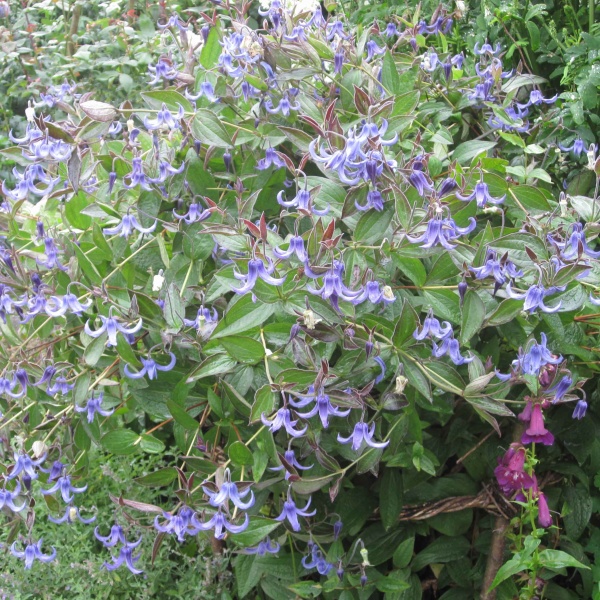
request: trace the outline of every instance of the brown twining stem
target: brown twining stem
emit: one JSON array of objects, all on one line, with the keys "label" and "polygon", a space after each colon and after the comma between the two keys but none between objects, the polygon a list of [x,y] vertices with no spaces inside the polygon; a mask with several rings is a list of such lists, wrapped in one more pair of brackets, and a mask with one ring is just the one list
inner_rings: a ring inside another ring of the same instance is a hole
[{"label": "brown twining stem", "polygon": [[67,42],[67,56],[71,57],[75,52],[75,45],[72,39],[78,32],[80,18],[81,16],[82,8],[81,4],[76,4],[73,8],[72,15],[71,23],[68,35]]},{"label": "brown twining stem", "polygon": [[495,600],[496,596],[496,589],[492,590],[489,589],[504,561],[504,554],[506,543],[506,531],[509,526],[509,522],[505,517],[497,516],[494,523],[494,528],[492,534],[492,540],[490,546],[490,552],[488,557],[480,595],[480,600]]}]

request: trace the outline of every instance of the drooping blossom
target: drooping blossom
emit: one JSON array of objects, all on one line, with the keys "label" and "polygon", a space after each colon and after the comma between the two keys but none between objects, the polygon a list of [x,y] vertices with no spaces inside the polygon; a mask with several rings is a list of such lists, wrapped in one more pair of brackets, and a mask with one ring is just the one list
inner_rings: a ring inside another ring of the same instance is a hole
[{"label": "drooping blossom", "polygon": [[496,371],[497,377],[505,381],[520,374],[539,375],[541,368],[547,365],[558,365],[562,360],[562,356],[553,354],[547,347],[547,336],[543,331],[540,335],[541,341],[538,345],[535,339],[529,340],[524,349],[519,347],[518,356],[512,363],[511,368],[512,373],[505,375]]},{"label": "drooping blossom", "polygon": [[180,122],[185,113],[183,108],[180,103],[177,115],[173,115],[167,107],[165,103],[163,103],[161,108],[157,113],[155,119],[151,119],[147,116],[144,117],[144,125],[147,130],[151,131],[159,129],[173,130],[181,127]]},{"label": "drooping blossom", "polygon": [[[228,468],[224,471],[224,479],[220,488],[216,489],[209,487],[207,481],[202,487],[204,493],[208,496],[210,505],[214,507],[226,508],[227,510],[229,501],[237,508],[241,510],[247,510],[254,505],[255,500],[253,493],[248,486],[240,490],[236,482],[231,481],[231,474]],[[251,495],[245,503],[241,498],[245,498],[249,494]]]},{"label": "drooping blossom", "polygon": [[32,479],[37,479],[38,477],[37,469],[42,465],[46,457],[46,453],[37,460],[32,459],[28,454],[14,452],[14,459],[15,463],[9,475],[5,475],[6,480],[10,480],[15,478],[21,474],[25,477]]},{"label": "drooping blossom", "polygon": [[480,267],[468,267],[475,275],[476,279],[480,280],[491,276],[495,279],[494,295],[507,280],[519,278],[523,276],[523,271],[517,268],[515,264],[508,259],[507,253],[499,259],[495,250],[488,248],[484,265]]},{"label": "drooping blossom", "polygon": [[58,518],[56,518],[48,515],[48,519],[52,522],[56,524],[60,524],[65,523],[72,524],[76,522],[77,520],[84,524],[89,524],[93,523],[96,519],[95,515],[90,518],[84,518],[80,515],[79,508],[71,505],[67,505],[64,515]]},{"label": "drooping blossom", "polygon": [[312,499],[310,496],[306,504],[302,509],[298,508],[291,496],[291,492],[288,488],[287,498],[283,504],[282,512],[274,520],[282,522],[286,520],[289,522],[293,530],[297,532],[301,530],[301,527],[297,517],[301,516],[307,518],[316,515],[316,509],[309,513],[308,510]]},{"label": "drooping blossom", "polygon": [[88,486],[86,485],[82,487],[74,487],[71,482],[71,476],[65,475],[58,478],[52,487],[46,490],[42,489],[42,494],[49,495],[59,491],[65,503],[70,503],[73,501],[75,493],[82,493],[86,491]]},{"label": "drooping blossom", "polygon": [[345,438],[338,433],[337,438],[338,442],[345,444],[352,443],[352,449],[357,452],[365,445],[366,445],[372,448],[385,448],[389,444],[389,440],[384,442],[377,442],[373,441],[376,425],[373,421],[370,426],[362,420],[356,423],[352,434]]},{"label": "drooping blossom", "polygon": [[331,563],[327,562],[320,549],[313,543],[309,543],[309,551],[308,555],[304,556],[301,561],[302,566],[308,570],[316,568],[318,573],[325,576],[333,569],[333,565]]},{"label": "drooping blossom", "polygon": [[121,237],[127,238],[133,233],[134,229],[143,234],[147,234],[152,233],[155,229],[157,224],[156,220],[150,227],[145,228],[140,224],[135,216],[128,213],[122,217],[122,221],[115,226],[107,228],[103,228],[104,235],[118,235]]},{"label": "drooping blossom", "polygon": [[216,327],[218,323],[218,314],[215,308],[211,310],[202,306],[198,310],[198,311],[195,319],[188,319],[184,318],[184,325],[190,327],[195,327],[199,335],[204,339],[208,338],[212,332]]},{"label": "drooping blossom", "polygon": [[302,237],[294,234],[288,241],[288,250],[280,250],[279,247],[273,248],[273,254],[279,259],[289,259],[294,255],[303,263],[308,260],[308,255],[304,246],[304,241]]},{"label": "drooping blossom", "polygon": [[573,413],[572,418],[575,419],[580,420],[584,418],[586,414],[588,406],[587,402],[583,398],[577,402],[577,403]]},{"label": "drooping blossom", "polygon": [[553,395],[552,401],[553,403],[560,402],[570,388],[572,384],[572,379],[569,375],[565,375],[564,377],[553,386],[544,392],[547,395]]},{"label": "drooping blossom", "polygon": [[433,315],[433,309],[430,308],[419,332],[419,327],[413,332],[414,339],[421,341],[427,337],[440,339],[444,339],[453,334],[452,325],[447,321],[443,321],[441,325],[439,321]]},{"label": "drooping blossom", "polygon": [[12,492],[6,488],[0,489],[0,510],[6,507],[15,512],[19,512],[23,510],[26,506],[26,502],[20,505],[15,504],[15,501],[19,496],[21,490],[21,486],[18,481],[15,488]]},{"label": "drooping blossom", "polygon": [[469,357],[465,357],[461,355],[459,342],[452,336],[444,337],[438,346],[434,340],[432,343],[432,356],[439,358],[447,354],[455,365],[460,365],[469,363],[473,361],[475,357],[472,355]]},{"label": "drooping blossom", "polygon": [[[344,284],[343,279],[344,263],[338,260],[334,260],[330,269],[322,275],[323,281],[322,287],[318,288],[311,285],[307,285],[307,290],[311,293],[319,296],[325,300],[329,300],[334,309],[339,312],[339,299],[353,303],[362,295],[362,290],[351,290]],[[305,265],[305,273],[310,277],[312,272],[307,262]]]},{"label": "drooping blossom", "polygon": [[110,571],[114,571],[115,570],[124,564],[133,574],[141,574],[143,570],[138,569],[134,566],[139,560],[141,556],[141,553],[136,556],[133,555],[133,550],[139,546],[142,541],[142,536],[135,542],[127,542],[120,548],[119,555],[116,557],[112,556],[112,563],[104,562],[103,567]]},{"label": "drooping blossom", "polygon": [[163,518],[167,521],[163,524],[160,524],[158,515],[155,517],[154,526],[157,531],[164,533],[175,534],[179,542],[184,542],[185,535],[194,536],[201,530],[195,525],[193,517],[196,515],[192,509],[184,505],[179,510],[177,516],[163,511]]},{"label": "drooping blossom", "polygon": [[267,267],[260,258],[253,258],[248,261],[248,273],[244,274],[240,273],[234,269],[234,277],[242,282],[241,288],[233,288],[233,291],[239,294],[244,294],[253,289],[259,278],[270,285],[281,286],[284,282],[286,277],[276,278],[272,276],[275,269],[272,261],[267,258]]},{"label": "drooping blossom", "polygon": [[548,241],[556,246],[560,249],[562,257],[567,260],[572,260],[578,257],[581,252],[587,256],[596,259],[600,258],[600,251],[594,251],[589,246],[581,223],[573,223],[570,227],[571,233],[566,235],[564,241],[557,240],[554,234],[547,234]]},{"label": "drooping blossom", "polygon": [[523,310],[531,313],[535,312],[538,308],[545,313],[553,313],[559,311],[562,305],[562,301],[559,301],[557,305],[553,307],[548,307],[543,300],[546,296],[554,294],[559,291],[564,291],[567,286],[553,286],[546,288],[540,283],[532,285],[526,292],[518,293],[513,290],[510,281],[506,288],[506,294],[510,299],[524,300]]},{"label": "drooping blossom", "polygon": [[476,226],[476,220],[472,217],[469,218],[469,225],[463,228],[456,225],[455,221],[450,217],[441,217],[441,215],[437,215],[428,221],[425,231],[420,235],[413,236],[405,233],[406,238],[410,243],[419,244],[424,248],[431,248],[439,244],[447,250],[452,250],[457,247],[453,242],[460,237],[466,235],[474,230]]},{"label": "drooping blossom", "polygon": [[535,403],[532,407],[531,418],[529,426],[522,435],[521,441],[523,444],[536,443],[540,443],[546,445],[553,445],[554,441],[554,435],[545,428],[541,404]]},{"label": "drooping blossom", "polygon": [[75,406],[75,411],[79,413],[87,412],[87,419],[88,423],[92,423],[96,414],[106,417],[110,416],[114,413],[114,409],[102,409],[103,396],[103,392],[100,392],[96,397],[94,391],[91,397],[85,406]]},{"label": "drooping blossom", "polygon": [[214,531],[214,537],[217,539],[223,539],[228,531],[235,534],[240,533],[246,530],[249,524],[249,519],[247,513],[244,513],[244,520],[240,525],[235,525],[227,520],[220,507],[211,517],[208,521],[202,523],[194,519],[196,525],[200,530],[207,531],[213,529]]},{"label": "drooping blossom", "polygon": [[101,536],[99,532],[99,528],[97,526],[94,531],[94,535],[98,541],[100,541],[105,548],[114,547],[119,542],[126,544],[127,542],[124,531],[120,525],[114,524],[111,528],[110,533],[106,536]]},{"label": "drooping blossom", "polygon": [[517,491],[531,488],[534,482],[532,478],[525,470],[526,449],[520,443],[513,443],[499,462],[498,466],[495,468],[494,473],[501,489],[507,496]]},{"label": "drooping blossom", "polygon": [[118,322],[112,315],[107,316],[99,315],[98,316],[102,322],[101,326],[95,331],[91,330],[89,319],[85,324],[84,329],[85,333],[91,337],[96,338],[106,332],[108,337],[107,342],[107,346],[117,346],[117,333],[122,333],[126,338],[136,333],[141,329],[143,322],[142,318],[134,325],[130,327],[127,327]]},{"label": "drooping blossom", "polygon": [[139,379],[147,375],[149,380],[157,379],[158,375],[158,371],[165,372],[172,370],[176,362],[176,356],[170,351],[170,362],[166,365],[161,365],[151,358],[149,354],[147,358],[140,357],[140,361],[142,362],[143,368],[135,373],[127,363],[124,367],[124,372],[125,376],[131,379]]},{"label": "drooping blossom", "polygon": [[290,404],[297,408],[305,407],[314,402],[313,406],[307,413],[298,413],[298,416],[307,419],[312,417],[318,414],[324,428],[327,428],[329,424],[329,419],[331,416],[344,417],[350,413],[351,409],[343,410],[335,406],[331,403],[330,398],[322,386],[315,392],[314,386],[310,386],[306,396],[301,396],[299,401],[290,400]]},{"label": "drooping blossom", "polygon": [[280,549],[280,544],[276,542],[272,542],[268,536],[263,540],[255,547],[244,548],[244,553],[252,555],[264,556],[267,554],[276,554]]},{"label": "drooping blossom", "polygon": [[306,432],[309,426],[306,426],[302,429],[296,429],[294,428],[298,422],[298,419],[292,419],[290,408],[282,407],[275,414],[271,419],[268,419],[264,413],[262,413],[261,418],[262,423],[273,433],[278,431],[279,429],[284,428],[287,433],[293,437],[302,437]]},{"label": "drooping blossom", "polygon": [[16,540],[11,546],[11,554],[17,558],[24,560],[25,564],[25,569],[31,569],[34,561],[36,559],[44,563],[48,563],[54,560],[56,556],[56,550],[53,546],[51,554],[43,554],[42,549],[42,538],[36,543],[29,543],[22,552],[18,550]]},{"label": "drooping blossom", "polygon": [[[311,469],[315,465],[302,466],[298,461],[295,455],[295,451],[293,449],[285,450],[284,456],[285,462],[289,465],[295,469],[303,471]],[[288,480],[291,475],[284,464],[274,467],[270,468],[271,471],[276,471],[285,470],[285,479]]]},{"label": "drooping blossom", "polygon": [[257,163],[256,168],[259,170],[265,170],[269,167],[274,166],[278,168],[285,167],[286,165],[285,161],[280,157],[278,152],[270,147],[266,149],[264,158],[261,158]]},{"label": "drooping blossom", "polygon": [[474,190],[469,195],[465,196],[456,193],[457,198],[463,201],[471,201],[475,199],[478,208],[484,208],[487,203],[494,204],[499,204],[503,203],[506,197],[506,194],[500,197],[494,197],[490,194],[488,185],[483,181],[479,181],[475,186]]}]

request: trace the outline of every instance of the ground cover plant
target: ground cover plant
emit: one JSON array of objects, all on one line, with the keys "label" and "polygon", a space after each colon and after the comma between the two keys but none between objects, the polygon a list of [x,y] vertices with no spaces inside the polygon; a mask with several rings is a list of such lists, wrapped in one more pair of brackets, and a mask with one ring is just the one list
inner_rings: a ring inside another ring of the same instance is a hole
[{"label": "ground cover plant", "polygon": [[583,102],[579,121],[570,95],[538,74],[512,30],[541,17],[542,5],[489,38],[465,19],[465,7],[407,8],[388,19],[363,23],[343,5],[265,3],[141,6],[124,4],[0,3],[3,82],[12,99],[3,108],[0,298],[0,477],[2,591],[5,597],[122,597],[411,599],[416,598],[600,598],[600,536],[594,516],[599,497],[596,395],[598,295],[598,187],[600,164],[593,134],[594,106]]}]

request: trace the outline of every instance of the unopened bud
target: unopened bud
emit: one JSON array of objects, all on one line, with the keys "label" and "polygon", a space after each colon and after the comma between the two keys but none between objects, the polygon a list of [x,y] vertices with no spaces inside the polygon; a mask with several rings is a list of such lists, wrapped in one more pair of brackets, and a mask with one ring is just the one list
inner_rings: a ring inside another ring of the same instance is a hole
[{"label": "unopened bud", "polygon": [[408,382],[408,380],[405,376],[401,375],[400,375],[396,377],[395,390],[394,390],[396,394],[403,394],[405,388]]},{"label": "unopened bud", "polygon": [[365,567],[367,566],[371,566],[369,562],[368,555],[368,551],[365,547],[360,550],[360,554],[363,561],[361,565]]},{"label": "unopened bud", "polygon": [[468,285],[465,281],[461,281],[458,285],[458,289],[460,300],[460,304],[461,308],[464,301],[465,295],[467,291],[468,287]]},{"label": "unopened bud", "polygon": [[41,457],[47,452],[48,448],[46,443],[42,441],[35,441],[32,445],[32,452],[34,456],[35,459],[39,459]]},{"label": "unopened bud", "polygon": [[69,509],[69,513],[68,520],[72,522],[76,520],[77,516],[77,509],[73,506],[72,505]]},{"label": "unopened bud", "polygon": [[312,310],[308,309],[303,312],[303,320],[305,325],[307,329],[311,330],[315,329],[317,323],[319,323],[322,319],[317,318]]},{"label": "unopened bud", "polygon": [[163,275],[163,270],[161,269],[158,274],[153,277],[152,290],[153,292],[157,292],[161,290],[163,286],[165,279]]}]

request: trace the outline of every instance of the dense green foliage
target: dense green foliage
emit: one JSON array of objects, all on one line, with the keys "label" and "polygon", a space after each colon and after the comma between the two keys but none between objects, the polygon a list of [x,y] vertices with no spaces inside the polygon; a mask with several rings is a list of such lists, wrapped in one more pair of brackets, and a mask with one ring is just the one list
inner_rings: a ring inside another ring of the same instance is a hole
[{"label": "dense green foliage", "polygon": [[[0,2],[0,88],[2,92],[0,246],[0,464],[2,520],[0,593],[9,598],[383,598],[387,600],[495,598],[600,599],[600,530],[594,516],[600,501],[597,325],[600,283],[597,139],[600,37],[588,6],[483,2],[480,7],[360,5],[292,5],[161,3],[143,10],[135,3],[60,2]],[[112,524],[121,527],[111,547]]]}]

